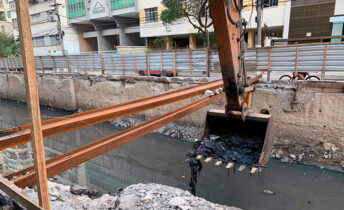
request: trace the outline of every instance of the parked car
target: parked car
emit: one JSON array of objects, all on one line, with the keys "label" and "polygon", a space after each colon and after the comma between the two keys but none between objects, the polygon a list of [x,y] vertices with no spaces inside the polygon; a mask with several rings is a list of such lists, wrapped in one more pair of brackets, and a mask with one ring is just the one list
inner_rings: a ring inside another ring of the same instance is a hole
[{"label": "parked car", "polygon": [[[163,70],[161,71],[160,69],[158,70],[151,69],[150,71],[150,75],[153,76],[162,76],[173,77],[174,75],[174,70]],[[140,76],[144,76],[148,75],[148,71],[146,70],[137,70],[137,72]],[[175,69],[176,75],[177,76],[178,76],[178,72],[180,71],[176,70]]]}]

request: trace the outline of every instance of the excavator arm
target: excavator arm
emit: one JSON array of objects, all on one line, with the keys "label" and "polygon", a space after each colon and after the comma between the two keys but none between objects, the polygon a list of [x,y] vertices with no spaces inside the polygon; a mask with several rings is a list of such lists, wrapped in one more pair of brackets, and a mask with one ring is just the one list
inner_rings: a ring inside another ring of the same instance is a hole
[{"label": "excavator arm", "polygon": [[224,89],[226,96],[227,104],[223,110],[209,110],[207,116],[205,129],[203,139],[210,142],[213,139],[221,139],[219,144],[216,140],[211,145],[218,144],[219,148],[223,148],[223,142],[226,142],[226,151],[219,151],[205,148],[207,144],[200,144],[198,156],[203,156],[202,151],[214,151],[214,154],[207,154],[208,158],[217,157],[219,162],[228,162],[229,166],[236,165],[252,168],[265,165],[269,160],[272,150],[275,133],[272,119],[272,115],[266,114],[254,113],[249,109],[251,101],[246,98],[252,96],[246,92],[252,91],[256,88],[248,86],[244,60],[244,51],[243,28],[247,23],[241,18],[241,11],[243,7],[242,0],[209,0],[209,7],[211,16],[213,23],[224,85]]}]

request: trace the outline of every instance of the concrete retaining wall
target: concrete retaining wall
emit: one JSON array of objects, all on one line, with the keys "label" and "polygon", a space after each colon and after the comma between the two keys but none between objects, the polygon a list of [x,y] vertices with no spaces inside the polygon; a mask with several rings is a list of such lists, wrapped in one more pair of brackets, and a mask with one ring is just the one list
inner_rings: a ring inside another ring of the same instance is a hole
[{"label": "concrete retaining wall", "polygon": [[[283,84],[259,84],[257,89],[253,96],[252,109],[257,112],[263,109],[268,110],[274,117],[274,121],[277,128],[276,142],[280,144],[292,144],[315,145],[329,143],[334,145],[344,151],[344,83],[338,82],[300,82],[296,91],[292,86]],[[117,104],[191,86],[208,81],[207,78],[196,79],[188,78],[167,78],[147,77],[139,78],[131,77],[68,75],[38,74],[40,101],[42,105],[73,111],[80,109],[85,110]],[[0,73],[0,97],[25,102],[26,98],[25,86],[23,73]],[[198,97],[186,100],[144,112],[139,114],[147,120],[195,101]],[[182,124],[188,124],[203,127],[207,108],[199,111],[179,121]],[[215,107],[221,107],[218,103]]]}]

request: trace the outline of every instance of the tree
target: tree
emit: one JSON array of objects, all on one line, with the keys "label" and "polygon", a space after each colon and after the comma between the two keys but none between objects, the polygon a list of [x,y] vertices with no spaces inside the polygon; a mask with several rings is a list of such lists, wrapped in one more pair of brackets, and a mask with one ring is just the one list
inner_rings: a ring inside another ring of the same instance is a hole
[{"label": "tree", "polygon": [[162,38],[157,38],[153,40],[153,47],[156,48],[162,49],[166,48],[168,43],[169,43],[169,39],[164,37]]},{"label": "tree", "polygon": [[8,35],[5,33],[1,32],[0,35],[0,57],[5,57],[20,56],[21,52],[20,49],[20,45],[19,43],[15,43],[14,37],[12,35]]},{"label": "tree", "polygon": [[208,29],[212,24],[209,12],[209,8],[208,1],[204,0],[162,0],[162,4],[167,8],[161,12],[161,18],[162,21],[165,25],[174,23],[182,18],[186,18],[191,25],[199,31],[200,36],[204,41],[204,46],[209,48],[209,34]]}]

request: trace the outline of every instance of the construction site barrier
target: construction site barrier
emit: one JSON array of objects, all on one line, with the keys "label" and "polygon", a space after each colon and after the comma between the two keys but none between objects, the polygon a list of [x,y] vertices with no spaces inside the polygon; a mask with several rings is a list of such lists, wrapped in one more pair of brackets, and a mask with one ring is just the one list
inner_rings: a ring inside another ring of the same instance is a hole
[{"label": "construction site barrier", "polygon": [[[127,54],[115,54],[117,53],[97,54],[67,55],[63,56],[35,56],[37,72],[74,73],[87,74],[91,73],[121,75],[165,75],[165,71],[172,76],[210,76],[210,72],[220,72],[221,69],[217,50],[202,49],[192,50],[184,49],[186,50],[162,51],[155,51],[143,53]],[[304,71],[321,73],[321,78],[324,79],[326,72],[344,72],[344,43],[314,43],[310,44],[301,44],[256,48],[247,50],[245,54],[245,60],[248,71],[256,71],[267,72],[269,76],[272,73],[285,73],[300,72]],[[21,57],[15,57],[13,58],[0,58],[0,68],[4,71],[21,71],[23,67]]]},{"label": "construction site barrier", "polygon": [[[156,51],[143,53],[127,54],[108,53],[106,54],[84,54],[76,55],[54,56],[35,56],[37,72],[78,73],[84,74],[91,73],[107,74],[122,75],[154,75],[158,74],[165,75],[165,72],[174,76],[209,76],[209,72],[219,68],[219,59],[216,51],[205,49],[199,49],[195,50]],[[0,58],[0,68],[4,71],[22,71],[23,65],[21,57],[13,57],[11,58]]]}]

